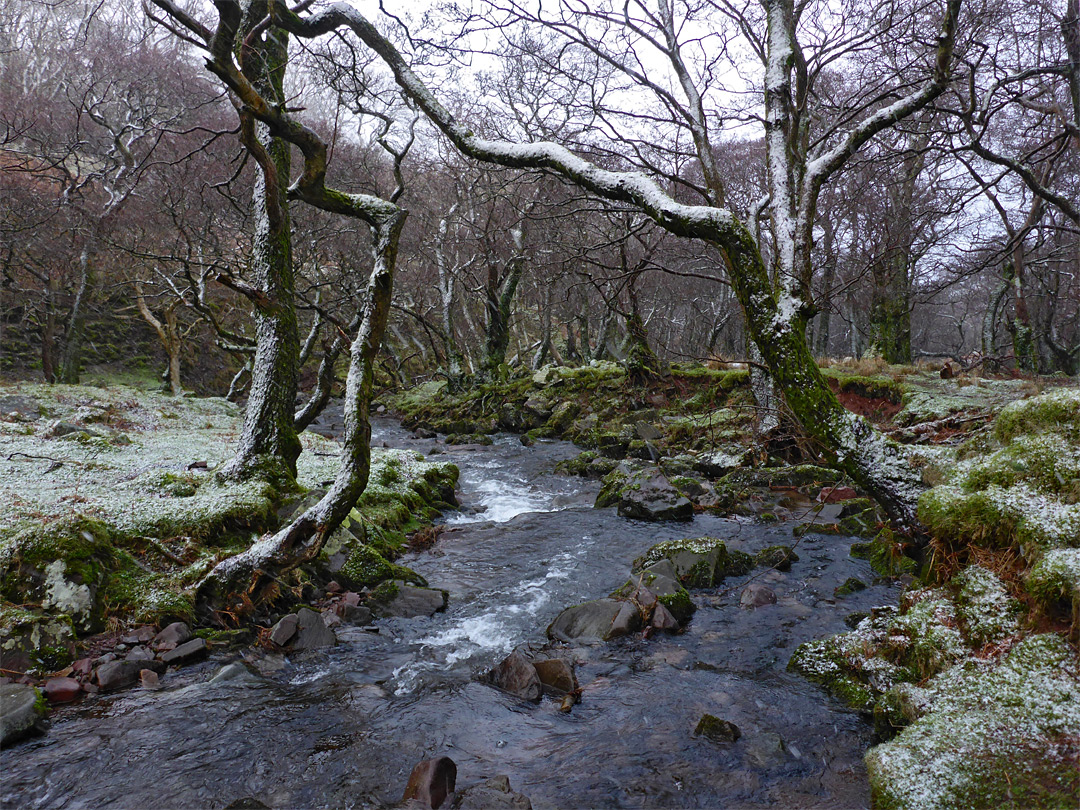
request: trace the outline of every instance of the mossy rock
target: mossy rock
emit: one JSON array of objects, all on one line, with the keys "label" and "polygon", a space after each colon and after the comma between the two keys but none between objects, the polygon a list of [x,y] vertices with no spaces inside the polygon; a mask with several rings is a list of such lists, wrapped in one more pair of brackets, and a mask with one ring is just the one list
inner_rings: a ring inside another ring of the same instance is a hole
[{"label": "mossy rock", "polygon": [[633,567],[636,572],[662,560],[668,560],[672,565],[680,582],[688,588],[711,588],[730,575],[743,573],[747,570],[745,557],[733,557],[722,540],[710,537],[701,537],[661,542],[655,545],[634,561]]},{"label": "mossy rock", "polygon": [[851,577],[834,590],[834,595],[838,597],[845,597],[866,589],[868,585],[857,578]]},{"label": "mossy rock", "polygon": [[772,568],[782,571],[789,571],[793,562],[797,562],[799,557],[790,546],[782,545],[774,545],[761,550],[753,558],[754,563],[760,566]]}]

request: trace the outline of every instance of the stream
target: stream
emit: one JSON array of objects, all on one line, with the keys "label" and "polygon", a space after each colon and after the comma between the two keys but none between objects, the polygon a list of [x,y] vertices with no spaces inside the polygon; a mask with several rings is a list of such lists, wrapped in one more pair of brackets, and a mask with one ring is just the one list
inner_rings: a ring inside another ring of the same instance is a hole
[{"label": "stream", "polygon": [[[765,524],[707,516],[679,525],[624,520],[613,509],[591,509],[599,483],[550,473],[556,462],[578,452],[567,442],[540,442],[528,448],[504,434],[491,447],[453,447],[414,438],[397,423],[384,418],[375,423],[374,443],[429,452],[435,447],[461,468],[461,512],[451,513],[435,547],[400,560],[451,594],[449,610],[430,619],[380,620],[378,633],[338,626],[339,646],[292,657],[233,652],[169,674],[160,692],[133,690],[91,699],[57,712],[49,734],[0,752],[0,797],[5,808],[219,808],[248,797],[274,808],[358,808],[390,806],[398,801],[415,762],[446,754],[457,763],[459,788],[497,774],[508,774],[513,789],[529,796],[535,808],[605,808],[866,807],[870,798],[861,756],[873,740],[870,724],[785,667],[798,643],[844,631],[847,614],[897,602],[895,587],[879,584],[840,600],[832,591],[850,577],[874,581],[867,563],[848,556],[849,538],[809,534],[796,545],[800,558],[788,573],[753,571],[779,597],[776,605],[740,610],[738,580],[716,591],[693,593],[698,610],[683,634],[579,647],[577,655],[582,701],[566,714],[551,697],[532,705],[475,680],[518,645],[542,646],[547,625],[567,606],[605,595],[626,581],[632,560],[658,541],[711,534],[750,554],[768,545],[792,544],[791,523]],[[691,733],[704,712],[733,722],[743,733],[736,743],[723,747]],[[252,665],[231,679],[212,678],[223,666],[246,656]]]}]

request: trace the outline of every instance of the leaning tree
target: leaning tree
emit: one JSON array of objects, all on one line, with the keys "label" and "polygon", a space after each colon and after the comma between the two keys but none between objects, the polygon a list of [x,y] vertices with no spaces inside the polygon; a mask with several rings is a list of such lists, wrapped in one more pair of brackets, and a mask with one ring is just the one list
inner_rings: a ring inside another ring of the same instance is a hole
[{"label": "leaning tree", "polygon": [[[297,13],[278,0],[271,5],[273,22],[299,37],[314,38],[346,28],[380,56],[404,91],[461,152],[482,162],[552,172],[603,198],[634,207],[673,234],[713,244],[744,312],[748,333],[789,410],[830,459],[878,499],[898,527],[916,530],[920,477],[899,447],[841,406],[815,364],[806,340],[806,324],[816,310],[811,291],[815,211],[822,188],[866,142],[939,98],[949,83],[962,0],[947,0],[937,36],[926,36],[933,25],[923,6],[909,12],[896,3],[880,30],[826,34],[835,19],[827,3],[764,0],[759,17],[728,3],[680,5],[671,1],[587,4],[565,1],[535,13],[512,0],[491,0],[484,24],[498,31],[522,25],[562,36],[568,51],[583,51],[616,70],[637,93],[649,92],[672,117],[693,148],[699,182],[682,184],[677,195],[668,192],[683,175],[652,171],[613,170],[586,159],[560,143],[486,138],[448,111],[394,43],[354,7],[337,2],[321,12]],[[740,216],[727,205],[723,175],[714,155],[718,115],[709,106],[709,93],[719,94],[726,74],[719,64],[737,55],[730,42],[738,35],[761,60],[760,107],[750,113],[764,128],[768,182],[760,202]],[[814,82],[827,65],[849,53],[869,50],[877,38],[903,36],[913,41],[910,61],[890,76],[878,76],[845,99],[821,99]],[[722,26],[733,36],[709,40],[710,25]],[[611,118],[597,111],[596,125],[603,128]],[[758,219],[767,219],[768,237],[760,235]],[[935,40],[932,47],[918,46],[926,37]],[[713,8],[716,18],[700,16]],[[800,33],[811,41],[805,48]]]}]

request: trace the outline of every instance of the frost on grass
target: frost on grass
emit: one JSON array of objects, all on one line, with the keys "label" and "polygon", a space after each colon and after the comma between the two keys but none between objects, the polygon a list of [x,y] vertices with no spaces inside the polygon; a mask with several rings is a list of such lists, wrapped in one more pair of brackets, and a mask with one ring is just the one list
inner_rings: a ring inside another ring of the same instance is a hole
[{"label": "frost on grass", "polygon": [[[0,413],[0,503],[5,519],[0,525],[0,578],[4,599],[18,604],[30,600],[77,617],[82,629],[98,626],[106,613],[151,620],[165,616],[188,617],[193,606],[185,593],[220,560],[248,546],[256,533],[274,527],[280,493],[267,481],[234,482],[218,478],[214,469],[230,459],[242,426],[240,410],[223,399],[172,398],[126,387],[0,385],[0,402],[18,403],[20,411]],[[376,450],[372,455],[371,483],[354,515],[357,525],[399,529],[414,519],[432,516],[433,504],[452,501],[456,470],[449,464],[428,464],[414,454]],[[305,490],[329,486],[337,472],[342,446],[322,437],[305,432],[297,479]]]},{"label": "frost on grass", "polygon": [[1080,770],[1076,765],[1080,750],[1080,674],[1075,651],[1057,635],[1047,634],[1027,638],[996,663],[970,659],[936,676],[922,692],[926,713],[889,742],[873,748],[866,756],[875,807],[920,809],[1006,806],[1011,807],[1074,808],[1080,785]]}]

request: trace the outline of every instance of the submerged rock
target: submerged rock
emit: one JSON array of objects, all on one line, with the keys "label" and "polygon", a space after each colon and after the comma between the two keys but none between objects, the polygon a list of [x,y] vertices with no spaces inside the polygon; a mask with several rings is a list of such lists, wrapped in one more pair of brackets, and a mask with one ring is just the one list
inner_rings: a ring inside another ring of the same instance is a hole
[{"label": "submerged rock", "polygon": [[699,721],[694,731],[694,736],[703,736],[714,742],[721,743],[733,743],[741,737],[741,732],[735,724],[729,721],[718,718],[710,714],[704,714]]},{"label": "submerged rock", "polygon": [[740,607],[747,609],[751,609],[777,603],[777,598],[774,592],[766,586],[760,583],[751,583],[743,589],[740,598]]},{"label": "submerged rock", "polygon": [[456,797],[451,806],[455,810],[532,810],[532,804],[528,797],[512,790],[507,776],[501,775],[465,789]]},{"label": "submerged rock", "polygon": [[450,795],[454,793],[456,787],[457,767],[453,760],[446,756],[421,761],[413,768],[402,798],[402,802],[417,802],[420,806],[434,810],[440,807]]}]

